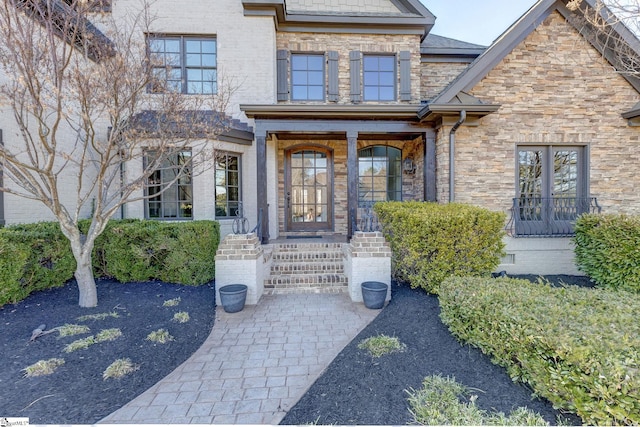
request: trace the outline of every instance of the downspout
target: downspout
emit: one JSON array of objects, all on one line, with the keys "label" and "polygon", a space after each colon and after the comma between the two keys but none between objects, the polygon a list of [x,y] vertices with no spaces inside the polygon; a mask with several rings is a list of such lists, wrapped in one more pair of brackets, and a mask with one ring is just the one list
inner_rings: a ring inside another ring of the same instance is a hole
[{"label": "downspout", "polygon": [[465,122],[467,115],[465,110],[461,110],[459,120],[455,123],[451,129],[449,136],[449,152],[450,156],[449,161],[449,201],[450,203],[454,202],[455,198],[455,134],[459,127]]}]

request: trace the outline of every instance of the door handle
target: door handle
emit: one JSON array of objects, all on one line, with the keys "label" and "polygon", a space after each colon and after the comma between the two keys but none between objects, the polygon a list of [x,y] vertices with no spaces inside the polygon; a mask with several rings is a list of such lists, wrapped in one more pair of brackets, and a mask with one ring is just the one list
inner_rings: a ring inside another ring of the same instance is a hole
[{"label": "door handle", "polygon": [[291,209],[291,194],[289,191],[287,194],[287,208]]}]

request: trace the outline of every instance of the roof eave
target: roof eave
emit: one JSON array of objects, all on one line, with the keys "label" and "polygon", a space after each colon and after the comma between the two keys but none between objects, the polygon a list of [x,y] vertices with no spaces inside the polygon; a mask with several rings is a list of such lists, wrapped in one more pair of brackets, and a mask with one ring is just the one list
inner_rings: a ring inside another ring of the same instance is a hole
[{"label": "roof eave", "polygon": [[419,34],[423,38],[430,32],[435,23],[435,18],[418,0],[406,0],[410,13],[401,15],[365,15],[306,13],[297,12],[293,13],[287,12],[285,0],[243,0],[244,16],[270,16],[274,17],[276,28],[280,31],[296,31],[300,32],[311,31],[341,32],[355,30],[361,33]]},{"label": "roof eave", "polygon": [[451,116],[458,115],[463,111],[465,111],[468,117],[478,119],[498,111],[501,105],[495,104],[449,104],[428,104],[421,109],[418,113],[418,117],[421,122],[433,122],[446,116]]},{"label": "roof eave", "polygon": [[415,104],[371,105],[367,104],[345,105],[330,105],[290,104],[268,104],[264,105],[256,104],[241,104],[240,108],[249,118],[258,119],[280,119],[284,118],[303,119],[315,119],[319,118],[328,119],[375,119],[398,120],[417,120],[417,113],[421,106]]}]

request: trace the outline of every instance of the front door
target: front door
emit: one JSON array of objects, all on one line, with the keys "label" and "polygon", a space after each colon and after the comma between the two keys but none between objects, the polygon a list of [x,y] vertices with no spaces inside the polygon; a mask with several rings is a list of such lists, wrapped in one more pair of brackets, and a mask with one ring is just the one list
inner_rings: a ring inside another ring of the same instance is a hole
[{"label": "front door", "polygon": [[287,151],[285,162],[285,219],[287,231],[332,231],[333,206],[332,205],[333,167],[331,151],[316,147],[301,147]]}]

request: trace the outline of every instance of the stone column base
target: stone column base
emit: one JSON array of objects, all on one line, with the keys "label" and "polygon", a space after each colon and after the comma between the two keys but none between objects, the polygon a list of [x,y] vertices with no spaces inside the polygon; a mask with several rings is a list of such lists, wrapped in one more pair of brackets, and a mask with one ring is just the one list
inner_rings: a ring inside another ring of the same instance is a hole
[{"label": "stone column base", "polygon": [[216,305],[220,305],[219,289],[223,286],[231,284],[243,284],[248,287],[246,305],[256,305],[264,292],[264,261],[263,248],[256,234],[252,234],[227,235],[220,244],[216,253],[215,260],[216,264],[215,271]]},{"label": "stone column base", "polygon": [[376,281],[384,283],[388,285],[386,301],[391,300],[391,251],[389,246],[381,232],[355,232],[349,244],[345,244],[345,272],[348,278],[349,294],[353,302],[362,302],[361,283],[367,281]]}]

